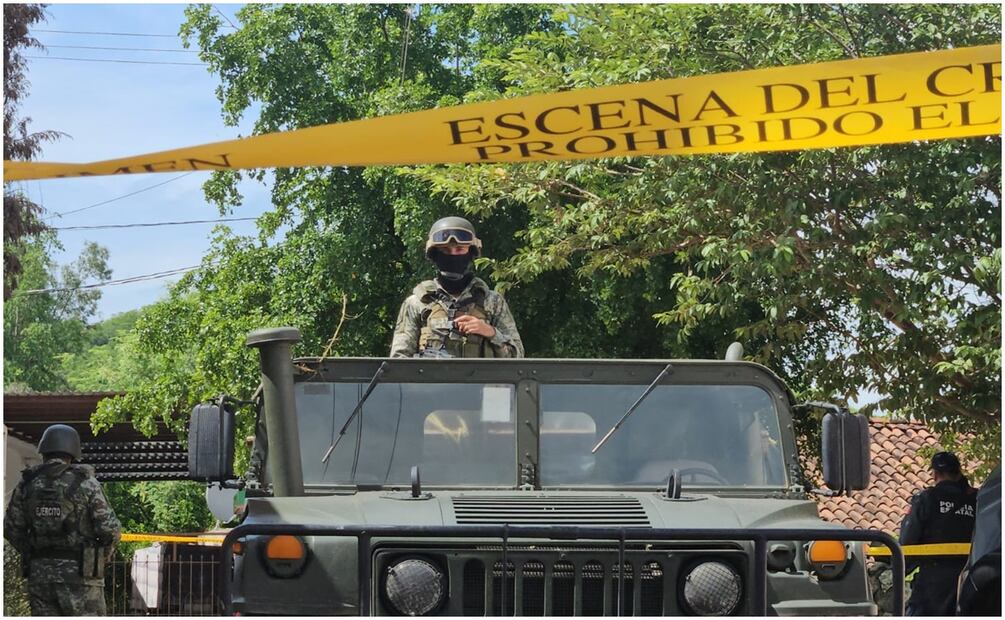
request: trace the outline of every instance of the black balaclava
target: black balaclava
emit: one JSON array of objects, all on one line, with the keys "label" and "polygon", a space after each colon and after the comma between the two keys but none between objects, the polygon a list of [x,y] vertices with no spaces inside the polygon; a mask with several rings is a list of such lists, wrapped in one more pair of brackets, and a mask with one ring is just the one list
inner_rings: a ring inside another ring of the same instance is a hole
[{"label": "black balaclava", "polygon": [[471,268],[473,257],[471,251],[461,255],[450,255],[437,250],[432,252],[432,259],[439,270],[436,280],[446,291],[454,295],[461,293],[470,283],[473,278]]}]

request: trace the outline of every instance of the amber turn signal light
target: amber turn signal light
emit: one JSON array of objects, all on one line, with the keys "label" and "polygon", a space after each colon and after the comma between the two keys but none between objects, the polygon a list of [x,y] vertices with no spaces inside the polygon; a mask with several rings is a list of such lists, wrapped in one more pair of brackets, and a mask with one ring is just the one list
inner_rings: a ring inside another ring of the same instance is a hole
[{"label": "amber turn signal light", "polygon": [[843,576],[849,564],[849,554],[845,542],[830,540],[818,540],[810,543],[807,550],[807,555],[809,559],[812,571],[821,579],[835,579]]},{"label": "amber turn signal light", "polygon": [[268,559],[273,560],[302,560],[305,556],[305,548],[303,542],[297,537],[290,535],[278,535],[272,537],[267,544],[265,554]]},{"label": "amber turn signal light", "polygon": [[811,543],[809,547],[809,558],[812,563],[832,563],[845,562],[847,555],[846,547],[843,542],[830,540],[819,540]]}]

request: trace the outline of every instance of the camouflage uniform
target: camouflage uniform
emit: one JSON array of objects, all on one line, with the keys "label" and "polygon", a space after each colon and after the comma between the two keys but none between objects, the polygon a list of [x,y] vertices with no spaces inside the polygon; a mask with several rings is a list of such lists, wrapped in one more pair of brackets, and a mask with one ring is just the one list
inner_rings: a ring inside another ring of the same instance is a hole
[{"label": "camouflage uniform", "polygon": [[[11,498],[4,520],[4,536],[22,554],[22,565],[26,568],[32,615],[105,615],[103,568],[121,535],[120,525],[90,467],[70,463],[59,457],[47,457],[43,464],[26,470]],[[58,534],[39,530],[48,520],[62,529]],[[60,520],[46,517],[63,515],[63,505],[71,512]]]},{"label": "camouflage uniform", "polygon": [[[868,578],[873,594],[873,600],[877,605],[880,615],[889,616],[893,615],[894,585],[892,569],[889,562],[876,560],[867,569]],[[911,581],[905,580],[904,599],[905,601],[911,596]]]},{"label": "camouflage uniform", "polygon": [[[397,320],[390,353],[390,357],[411,357],[426,348],[443,348],[454,357],[494,357],[511,358],[524,357],[524,348],[513,317],[502,295],[489,289],[484,281],[475,277],[457,297],[451,295],[432,279],[419,284],[401,306]],[[456,316],[461,316],[467,314],[477,316],[496,329],[495,336],[490,339],[474,334],[463,335],[449,327],[449,321]]]}]

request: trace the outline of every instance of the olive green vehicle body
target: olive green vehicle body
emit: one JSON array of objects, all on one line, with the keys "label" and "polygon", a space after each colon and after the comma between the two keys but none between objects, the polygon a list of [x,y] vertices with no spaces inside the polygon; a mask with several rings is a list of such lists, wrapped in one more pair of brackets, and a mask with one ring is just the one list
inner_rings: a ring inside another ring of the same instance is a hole
[{"label": "olive green vehicle body", "polygon": [[[269,428],[268,472],[272,480],[284,480],[282,492],[248,499],[241,526],[261,525],[384,528],[381,535],[367,541],[373,561],[367,575],[360,570],[360,541],[353,535],[304,535],[307,559],[296,577],[277,577],[266,568],[264,558],[267,536],[246,536],[234,562],[229,587],[231,610],[243,614],[294,615],[398,615],[380,591],[389,560],[407,556],[431,557],[447,571],[447,600],[435,614],[492,615],[500,611],[498,583],[493,604],[491,585],[475,595],[463,593],[462,564],[474,557],[489,567],[499,560],[499,539],[387,536],[386,528],[449,527],[462,525],[457,506],[471,500],[490,506],[514,501],[545,507],[570,502],[628,502],[652,530],[702,528],[758,530],[784,528],[845,530],[821,521],[798,462],[792,416],[794,397],[779,377],[761,365],[741,361],[697,360],[547,360],[311,358],[294,360],[288,369],[295,385],[306,382],[367,384],[382,367],[381,382],[502,384],[514,386],[516,475],[505,486],[423,485],[417,494],[407,485],[294,485],[304,474],[281,471],[291,463],[289,450],[276,459],[276,434]],[[778,415],[779,439],[786,483],[779,488],[685,486],[679,498],[669,498],[667,489],[653,484],[555,488],[541,487],[533,469],[541,462],[539,389],[544,382],[570,385],[627,384],[642,392],[669,363],[672,370],[662,384],[739,385],[757,386],[768,395]],[[838,578],[822,579],[812,571],[803,541],[785,540],[769,542],[769,557],[780,545],[791,550],[791,561],[767,572],[767,610],[769,615],[876,615],[866,572],[863,543],[849,543],[847,566]],[[621,551],[637,572],[648,561],[660,562],[657,602],[643,602],[654,590],[621,591],[620,611],[629,615],[686,615],[677,578],[685,566],[707,557],[731,561],[743,579],[742,599],[734,615],[757,613],[750,605],[753,542],[725,538],[720,541],[653,540],[632,542]],[[570,561],[579,573],[592,557],[605,567],[601,608],[585,608],[579,597],[562,613],[617,615],[620,587],[610,572],[618,541],[573,540],[557,530],[555,540],[511,538],[508,562],[540,561],[547,577],[559,561]],[[517,596],[510,595],[506,614],[549,615],[560,612],[549,599],[546,607],[524,607]],[[266,395],[264,417],[273,424],[297,418],[293,411],[268,411],[269,406],[290,408],[291,402]],[[292,452],[305,463],[321,454]],[[544,516],[533,525],[563,525]],[[353,451],[349,436],[337,451]],[[306,433],[285,427],[286,436]],[[361,590],[370,600],[361,606]],[[269,374],[262,370],[268,393]],[[370,580],[363,590],[360,580]]]}]

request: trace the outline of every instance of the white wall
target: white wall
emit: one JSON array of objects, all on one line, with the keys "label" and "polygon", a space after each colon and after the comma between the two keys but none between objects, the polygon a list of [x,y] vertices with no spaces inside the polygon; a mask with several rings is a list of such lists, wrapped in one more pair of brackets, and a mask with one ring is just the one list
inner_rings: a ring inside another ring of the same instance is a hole
[{"label": "white wall", "polygon": [[42,462],[41,456],[37,452],[36,446],[8,434],[6,425],[4,431],[4,454],[5,458],[4,479],[4,507],[6,507],[15,488],[21,477],[22,469]]}]

